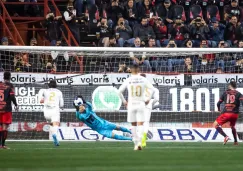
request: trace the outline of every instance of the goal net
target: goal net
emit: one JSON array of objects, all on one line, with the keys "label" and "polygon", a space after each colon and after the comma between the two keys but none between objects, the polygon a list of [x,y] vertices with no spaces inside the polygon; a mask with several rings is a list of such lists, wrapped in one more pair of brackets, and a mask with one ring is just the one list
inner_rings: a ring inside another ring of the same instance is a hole
[{"label": "goal net", "polygon": [[[13,113],[13,122],[9,128],[11,140],[49,140],[49,127],[45,120],[42,111],[43,107],[39,102],[38,93],[41,89],[45,89],[49,80],[55,79],[58,84],[58,88],[63,92],[64,98],[64,109],[61,110],[61,125],[58,136],[59,140],[76,140],[80,141],[99,140],[103,140],[104,137],[89,129],[82,123],[77,120],[75,116],[75,111],[72,105],[75,96],[79,95],[83,95],[86,100],[91,102],[95,110],[99,116],[109,121],[125,126],[130,127],[126,120],[127,113],[118,96],[117,90],[124,80],[130,76],[130,66],[135,63],[140,64],[142,73],[146,73],[146,76],[155,87],[159,89],[159,104],[155,105],[154,109],[152,113],[148,138],[152,141],[220,141],[224,138],[216,132],[212,125],[218,114],[216,104],[220,96],[227,88],[228,83],[233,80],[238,83],[238,90],[243,93],[243,56],[242,58],[243,49],[210,49],[166,48],[109,48],[62,47],[0,46],[0,71],[12,71],[12,76],[11,81],[15,87],[15,93],[19,107],[19,111]],[[242,138],[243,126],[241,114],[237,124],[237,131],[240,139]],[[228,123],[224,125],[227,134],[231,135],[230,125]],[[3,72],[0,72],[0,80],[2,80]]]}]

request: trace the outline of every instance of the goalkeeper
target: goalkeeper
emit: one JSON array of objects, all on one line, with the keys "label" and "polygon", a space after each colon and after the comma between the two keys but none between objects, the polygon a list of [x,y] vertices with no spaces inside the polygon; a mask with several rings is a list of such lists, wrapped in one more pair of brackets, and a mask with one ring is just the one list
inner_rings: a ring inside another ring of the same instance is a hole
[{"label": "goalkeeper", "polygon": [[130,137],[128,137],[120,135],[115,134],[111,131],[116,130],[124,132],[127,132],[131,134],[131,131],[128,129],[124,127],[118,126],[103,119],[96,115],[92,108],[92,104],[89,102],[85,102],[82,97],[83,96],[77,96],[83,100],[83,102],[81,105],[77,106],[74,105],[76,109],[76,116],[79,120],[83,122],[89,127],[93,130],[106,137],[109,138],[120,140],[130,140],[131,142],[132,138]]}]

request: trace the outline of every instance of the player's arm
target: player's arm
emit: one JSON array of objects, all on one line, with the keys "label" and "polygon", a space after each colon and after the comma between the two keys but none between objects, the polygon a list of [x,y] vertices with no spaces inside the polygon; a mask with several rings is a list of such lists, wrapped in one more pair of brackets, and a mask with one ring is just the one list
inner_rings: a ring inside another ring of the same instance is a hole
[{"label": "player's arm", "polygon": [[59,103],[60,108],[64,107],[64,101],[62,92],[60,92]]},{"label": "player's arm", "polygon": [[44,89],[40,89],[38,94],[38,98],[40,103],[44,103]]},{"label": "player's arm", "polygon": [[217,104],[218,111],[220,111],[220,106],[222,102],[223,102],[226,95],[226,93],[223,93],[220,98]]},{"label": "player's arm", "polygon": [[119,87],[118,94],[119,96],[125,106],[127,105],[127,102],[123,95],[123,93],[127,87],[127,81],[126,81]]},{"label": "player's arm", "polygon": [[154,94],[154,88],[152,84],[150,83],[148,79],[144,79],[147,81],[145,81],[145,85],[147,89],[151,90],[152,93],[150,93],[148,99],[145,103],[148,104],[151,99],[153,94]]},{"label": "player's arm", "polygon": [[16,108],[18,106],[17,103],[14,91],[14,88],[11,84],[11,86],[10,89],[11,87],[10,94],[10,98],[13,103],[15,106]]},{"label": "player's arm", "polygon": [[156,88],[154,88],[153,98],[152,96],[153,100],[154,98],[154,103],[159,102],[159,90]]}]

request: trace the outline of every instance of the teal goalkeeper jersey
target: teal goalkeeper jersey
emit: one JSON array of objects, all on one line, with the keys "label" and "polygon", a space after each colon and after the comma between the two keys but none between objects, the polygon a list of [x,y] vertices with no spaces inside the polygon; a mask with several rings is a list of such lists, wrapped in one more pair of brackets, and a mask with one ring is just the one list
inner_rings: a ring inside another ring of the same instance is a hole
[{"label": "teal goalkeeper jersey", "polygon": [[79,120],[83,122],[92,129],[94,130],[98,130],[103,128],[101,127],[105,124],[105,120],[97,116],[95,112],[93,111],[92,104],[90,102],[86,102],[85,106],[86,110],[82,113],[81,113],[78,111],[76,111],[76,116]]}]

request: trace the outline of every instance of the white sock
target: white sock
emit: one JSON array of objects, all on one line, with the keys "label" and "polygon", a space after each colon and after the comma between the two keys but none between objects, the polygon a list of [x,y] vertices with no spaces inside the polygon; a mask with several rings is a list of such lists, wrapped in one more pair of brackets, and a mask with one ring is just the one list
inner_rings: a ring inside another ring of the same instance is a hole
[{"label": "white sock", "polygon": [[144,125],[144,133],[146,133],[147,135],[149,128],[149,122],[144,122],[143,127]]},{"label": "white sock", "polygon": [[137,126],[132,126],[131,129],[133,140],[134,144],[137,145]]},{"label": "white sock", "polygon": [[51,126],[50,128],[52,136],[53,135],[57,135],[58,127],[59,126]]},{"label": "white sock", "polygon": [[144,126],[142,125],[138,126],[137,127],[137,139],[138,143],[141,143],[144,131]]}]

